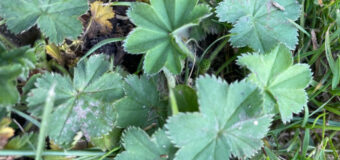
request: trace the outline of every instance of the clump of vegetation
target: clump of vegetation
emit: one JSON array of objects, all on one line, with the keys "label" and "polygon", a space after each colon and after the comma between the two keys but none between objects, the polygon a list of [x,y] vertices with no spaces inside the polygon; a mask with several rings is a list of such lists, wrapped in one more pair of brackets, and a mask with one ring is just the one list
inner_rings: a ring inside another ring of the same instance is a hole
[{"label": "clump of vegetation", "polygon": [[[148,1],[66,0],[19,0],[20,5],[9,0],[1,0],[0,8],[0,159],[47,159],[74,160],[78,159],[153,160],[173,160],[275,159],[339,159],[340,137],[340,18],[339,1],[329,0],[308,1],[302,0],[213,0],[152,0]],[[24,46],[19,34],[31,34],[32,30],[42,34]]]}]

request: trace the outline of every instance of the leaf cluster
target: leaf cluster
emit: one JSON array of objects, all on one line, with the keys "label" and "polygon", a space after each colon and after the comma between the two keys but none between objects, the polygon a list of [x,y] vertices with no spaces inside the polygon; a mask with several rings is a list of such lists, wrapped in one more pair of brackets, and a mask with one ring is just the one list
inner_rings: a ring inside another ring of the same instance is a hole
[{"label": "leaf cluster", "polygon": [[[34,68],[37,54],[27,47],[8,49],[0,44],[0,119],[6,115],[5,108],[25,118],[40,128],[39,142],[49,140],[48,147],[52,150],[78,150],[79,145],[86,141],[87,146],[79,149],[96,149],[110,152],[84,158],[96,159],[113,158],[118,160],[191,160],[258,159],[278,159],[272,148],[282,150],[279,142],[274,142],[281,132],[294,127],[295,134],[286,150],[296,149],[295,158],[305,159],[310,149],[311,139],[310,128],[322,128],[321,144],[314,149],[309,156],[322,160],[329,145],[335,157],[338,157],[332,139],[337,133],[333,132],[329,138],[325,137],[327,130],[339,130],[339,123],[331,120],[326,124],[326,117],[330,117],[326,110],[339,115],[337,103],[327,104],[339,94],[340,57],[333,56],[338,53],[329,46],[337,44],[335,36],[329,36],[330,30],[339,33],[339,25],[334,21],[325,32],[325,42],[323,46],[310,52],[305,52],[315,40],[315,34],[311,42],[305,42],[303,37],[298,40],[298,29],[305,34],[309,34],[296,21],[305,9],[295,0],[228,0],[210,1],[188,0],[153,0],[138,2],[105,2],[97,1],[88,6],[88,0],[18,0],[23,6],[18,6],[8,0],[0,0],[0,14],[10,31],[17,33],[27,30],[36,24],[49,40],[49,45],[45,45],[46,39],[42,40],[47,53],[53,58],[50,62],[64,61],[58,46],[67,38],[74,39],[84,30],[86,35],[92,24],[98,26],[103,34],[108,34],[113,28],[109,19],[116,17],[111,5],[130,5],[126,15],[136,27],[125,38],[109,39],[99,43],[83,56],[75,58],[75,67],[64,68],[60,65],[54,65],[60,72],[51,68],[39,70],[40,75],[28,71]],[[130,54],[143,54],[137,73],[131,75],[118,66],[114,66],[115,61],[102,54],[89,55],[102,46],[123,39],[123,49]],[[0,144],[0,148],[15,150],[35,150],[38,135],[33,133],[25,133],[10,140],[6,146]],[[315,60],[324,52],[330,67],[320,82],[313,81],[312,64],[316,62],[325,67],[323,60]],[[231,82],[220,71],[225,67],[242,72],[242,78]],[[7,141],[15,132],[9,126],[10,122],[5,122],[2,128],[0,124],[0,140],[3,132]],[[89,9],[92,15],[87,28],[83,29],[78,17]],[[53,107],[45,106],[52,86],[55,94]],[[201,74],[215,70],[213,62],[216,58],[223,62],[216,74]],[[326,103],[320,103],[320,93],[333,95]],[[217,37],[204,51],[199,45],[206,46],[206,38]],[[304,129],[304,141],[299,141],[300,129]],[[293,116],[305,109],[304,118]],[[46,159],[69,159],[69,157],[46,157]],[[309,109],[313,108],[315,103],[319,107],[309,115]],[[221,52],[225,53],[226,60],[216,56]],[[314,119],[313,116],[321,110],[325,111]],[[22,89],[17,82],[22,82],[26,84]],[[324,91],[331,87],[333,92]],[[297,44],[301,47],[294,51]],[[303,59],[309,63],[300,63]],[[313,89],[307,89],[312,83]],[[44,148],[43,142],[38,148]],[[305,58],[312,54],[312,59]],[[42,125],[35,119],[42,120]],[[330,77],[331,81],[324,83]],[[74,41],[70,46],[78,43]]]}]

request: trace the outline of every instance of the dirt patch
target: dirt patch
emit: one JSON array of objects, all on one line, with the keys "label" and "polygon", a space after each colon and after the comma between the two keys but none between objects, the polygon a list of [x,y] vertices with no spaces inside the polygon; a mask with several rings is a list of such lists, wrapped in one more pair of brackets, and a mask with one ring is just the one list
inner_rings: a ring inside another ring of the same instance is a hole
[{"label": "dirt patch", "polygon": [[[110,38],[126,37],[129,33],[135,27],[128,19],[126,15],[126,10],[127,12],[128,7],[122,6],[113,7],[115,13],[115,17],[109,21],[112,23],[113,28],[109,34],[101,34],[100,32],[92,33],[92,36],[89,36],[89,34],[85,35],[83,39],[83,45],[82,49],[80,53],[84,54],[95,45],[101,41]],[[140,55],[135,55],[127,54],[124,50],[123,46],[123,42],[114,43],[108,44],[98,49],[95,53],[96,54],[102,53],[107,55],[114,56],[115,65],[121,65],[130,72],[135,72],[137,68],[140,61],[141,57]],[[88,24],[91,15],[89,14],[82,17]],[[135,0],[126,0],[132,2]]]},{"label": "dirt patch", "polygon": [[[7,29],[6,25],[1,25],[0,28],[0,34],[1,34],[6,37],[6,39],[10,41],[12,43],[18,46],[31,45],[31,47],[38,38],[39,40],[40,35],[40,31],[35,27],[32,28],[27,31],[16,35],[17,34],[12,33]],[[1,17],[0,19],[1,21]]]}]

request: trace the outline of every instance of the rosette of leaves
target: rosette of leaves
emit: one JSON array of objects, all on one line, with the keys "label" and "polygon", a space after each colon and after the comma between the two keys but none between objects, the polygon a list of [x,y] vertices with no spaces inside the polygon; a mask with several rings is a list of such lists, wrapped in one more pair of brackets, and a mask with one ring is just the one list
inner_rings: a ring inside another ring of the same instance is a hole
[{"label": "rosette of leaves", "polygon": [[10,50],[6,50],[6,49],[0,42],[0,106],[3,106],[12,105],[16,103],[20,100],[20,95],[18,91],[16,86],[17,82],[16,83],[17,78],[21,77],[24,79],[28,73],[30,69],[34,68],[35,57],[33,52],[28,52],[29,48],[30,47],[23,47]]},{"label": "rosette of leaves", "polygon": [[262,53],[270,52],[277,44],[281,43],[286,45],[289,49],[294,50],[298,40],[297,36],[298,36],[297,28],[290,22],[297,20],[300,15],[300,6],[296,0],[225,0],[220,3],[216,9],[216,12],[220,22],[227,22],[232,23],[235,27],[230,31],[233,35],[230,39],[231,44],[236,47],[240,47],[249,46],[256,51],[260,51]]},{"label": "rosette of leaves", "polygon": [[146,54],[144,61],[144,68],[145,72],[151,74],[159,72],[164,66],[171,72],[178,75],[182,69],[182,60],[188,56],[194,56],[184,44],[180,35],[189,27],[197,24],[201,19],[209,14],[210,8],[205,5],[197,5],[198,0],[151,0],[150,4],[142,3],[134,3],[127,12],[130,19],[137,27],[129,35],[125,41],[124,46],[126,51],[132,54]]},{"label": "rosette of leaves", "polygon": [[157,83],[154,78],[148,77],[144,75],[139,77],[135,75],[130,75],[125,78],[124,89],[127,96],[123,98],[116,103],[115,104],[117,111],[118,115],[117,124],[120,127],[124,128],[133,125],[133,126],[146,127],[156,121],[157,117],[157,109],[160,105],[160,98],[159,93],[157,89]]},{"label": "rosette of leaves", "polygon": [[28,95],[28,100],[27,98],[30,113],[35,116],[41,116],[46,97],[49,89],[51,85],[56,84],[55,93],[55,104],[49,122],[48,135],[55,143],[61,146],[67,146],[71,143],[77,132],[81,131],[85,137],[89,140],[92,138],[100,137],[107,134],[114,128],[116,119],[116,113],[113,106],[113,103],[124,96],[122,77],[118,74],[113,72],[108,72],[109,70],[110,63],[105,60],[105,55],[95,55],[86,60],[80,62],[74,70],[74,76],[73,80],[68,76],[64,76],[54,73],[47,73],[38,78],[35,84],[36,88],[31,91]]},{"label": "rosette of leaves", "polygon": [[312,73],[308,64],[293,64],[293,58],[290,50],[283,45],[279,45],[268,54],[261,55],[257,53],[251,54],[245,54],[239,57],[238,58],[238,63],[239,65],[247,67],[251,72],[248,79],[258,85],[264,93],[264,111],[267,113],[280,113],[282,121],[285,122],[292,120],[292,114],[300,112],[307,104],[308,98],[305,88],[309,85],[312,79]]},{"label": "rosette of leaves", "polygon": [[147,133],[140,129],[141,128],[129,127],[125,132],[122,138],[122,143],[126,151],[122,152],[114,159],[117,160],[172,160],[176,151],[169,139],[167,137],[164,130],[159,130],[154,133],[152,137],[149,137]]},{"label": "rosette of leaves", "polygon": [[51,42],[59,44],[66,38],[76,38],[82,31],[82,24],[77,18],[86,12],[88,8],[88,0],[18,0],[14,2],[11,0],[0,0],[0,16],[4,18],[6,22],[8,29],[15,33],[19,33],[29,29],[33,26],[37,24],[43,34],[47,36]]},{"label": "rosette of leaves", "polygon": [[168,130],[168,136],[175,145],[180,148],[176,154],[176,160],[208,159],[219,160],[223,160],[228,159],[232,155],[241,158],[248,158],[255,154],[262,146],[262,138],[266,135],[272,120],[271,115],[266,115],[262,113],[262,96],[260,91],[255,84],[246,81],[236,82],[229,84],[222,80],[215,77],[207,76],[198,78],[196,82],[200,107],[200,112],[190,113],[180,113],[168,119],[166,126]]}]

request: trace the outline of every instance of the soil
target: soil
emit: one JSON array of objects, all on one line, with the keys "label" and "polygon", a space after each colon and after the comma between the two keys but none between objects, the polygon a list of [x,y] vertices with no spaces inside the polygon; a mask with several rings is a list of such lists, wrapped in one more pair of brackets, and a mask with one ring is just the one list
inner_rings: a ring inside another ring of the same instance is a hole
[{"label": "soil", "polygon": [[[38,39],[39,39],[40,35],[40,31],[35,27],[32,28],[27,31],[20,34],[16,35],[15,34],[10,32],[5,25],[1,25],[0,28],[0,34],[1,34],[6,37],[6,39],[10,41],[12,43],[18,46],[22,46],[29,45],[33,46],[34,42]],[[1,21],[1,17],[0,19]]]},{"label": "soil", "polygon": [[[95,36],[85,35],[82,49],[81,53],[84,54],[95,45],[99,42],[106,39],[111,38],[126,37],[128,34],[135,26],[127,19],[117,18],[120,17],[126,17],[126,12],[129,7],[119,6],[114,6],[113,9],[115,13],[115,18],[110,20],[113,26],[112,31],[108,34],[95,33]],[[115,65],[120,65],[124,67],[127,71],[131,73],[136,71],[142,56],[136,55],[127,54],[124,50],[123,46],[123,42],[118,42],[109,44],[108,44],[98,49],[95,53],[101,53],[109,55],[114,57]],[[90,15],[86,15],[89,17],[83,17],[88,23]],[[134,0],[124,0],[130,2],[136,1]]]}]

